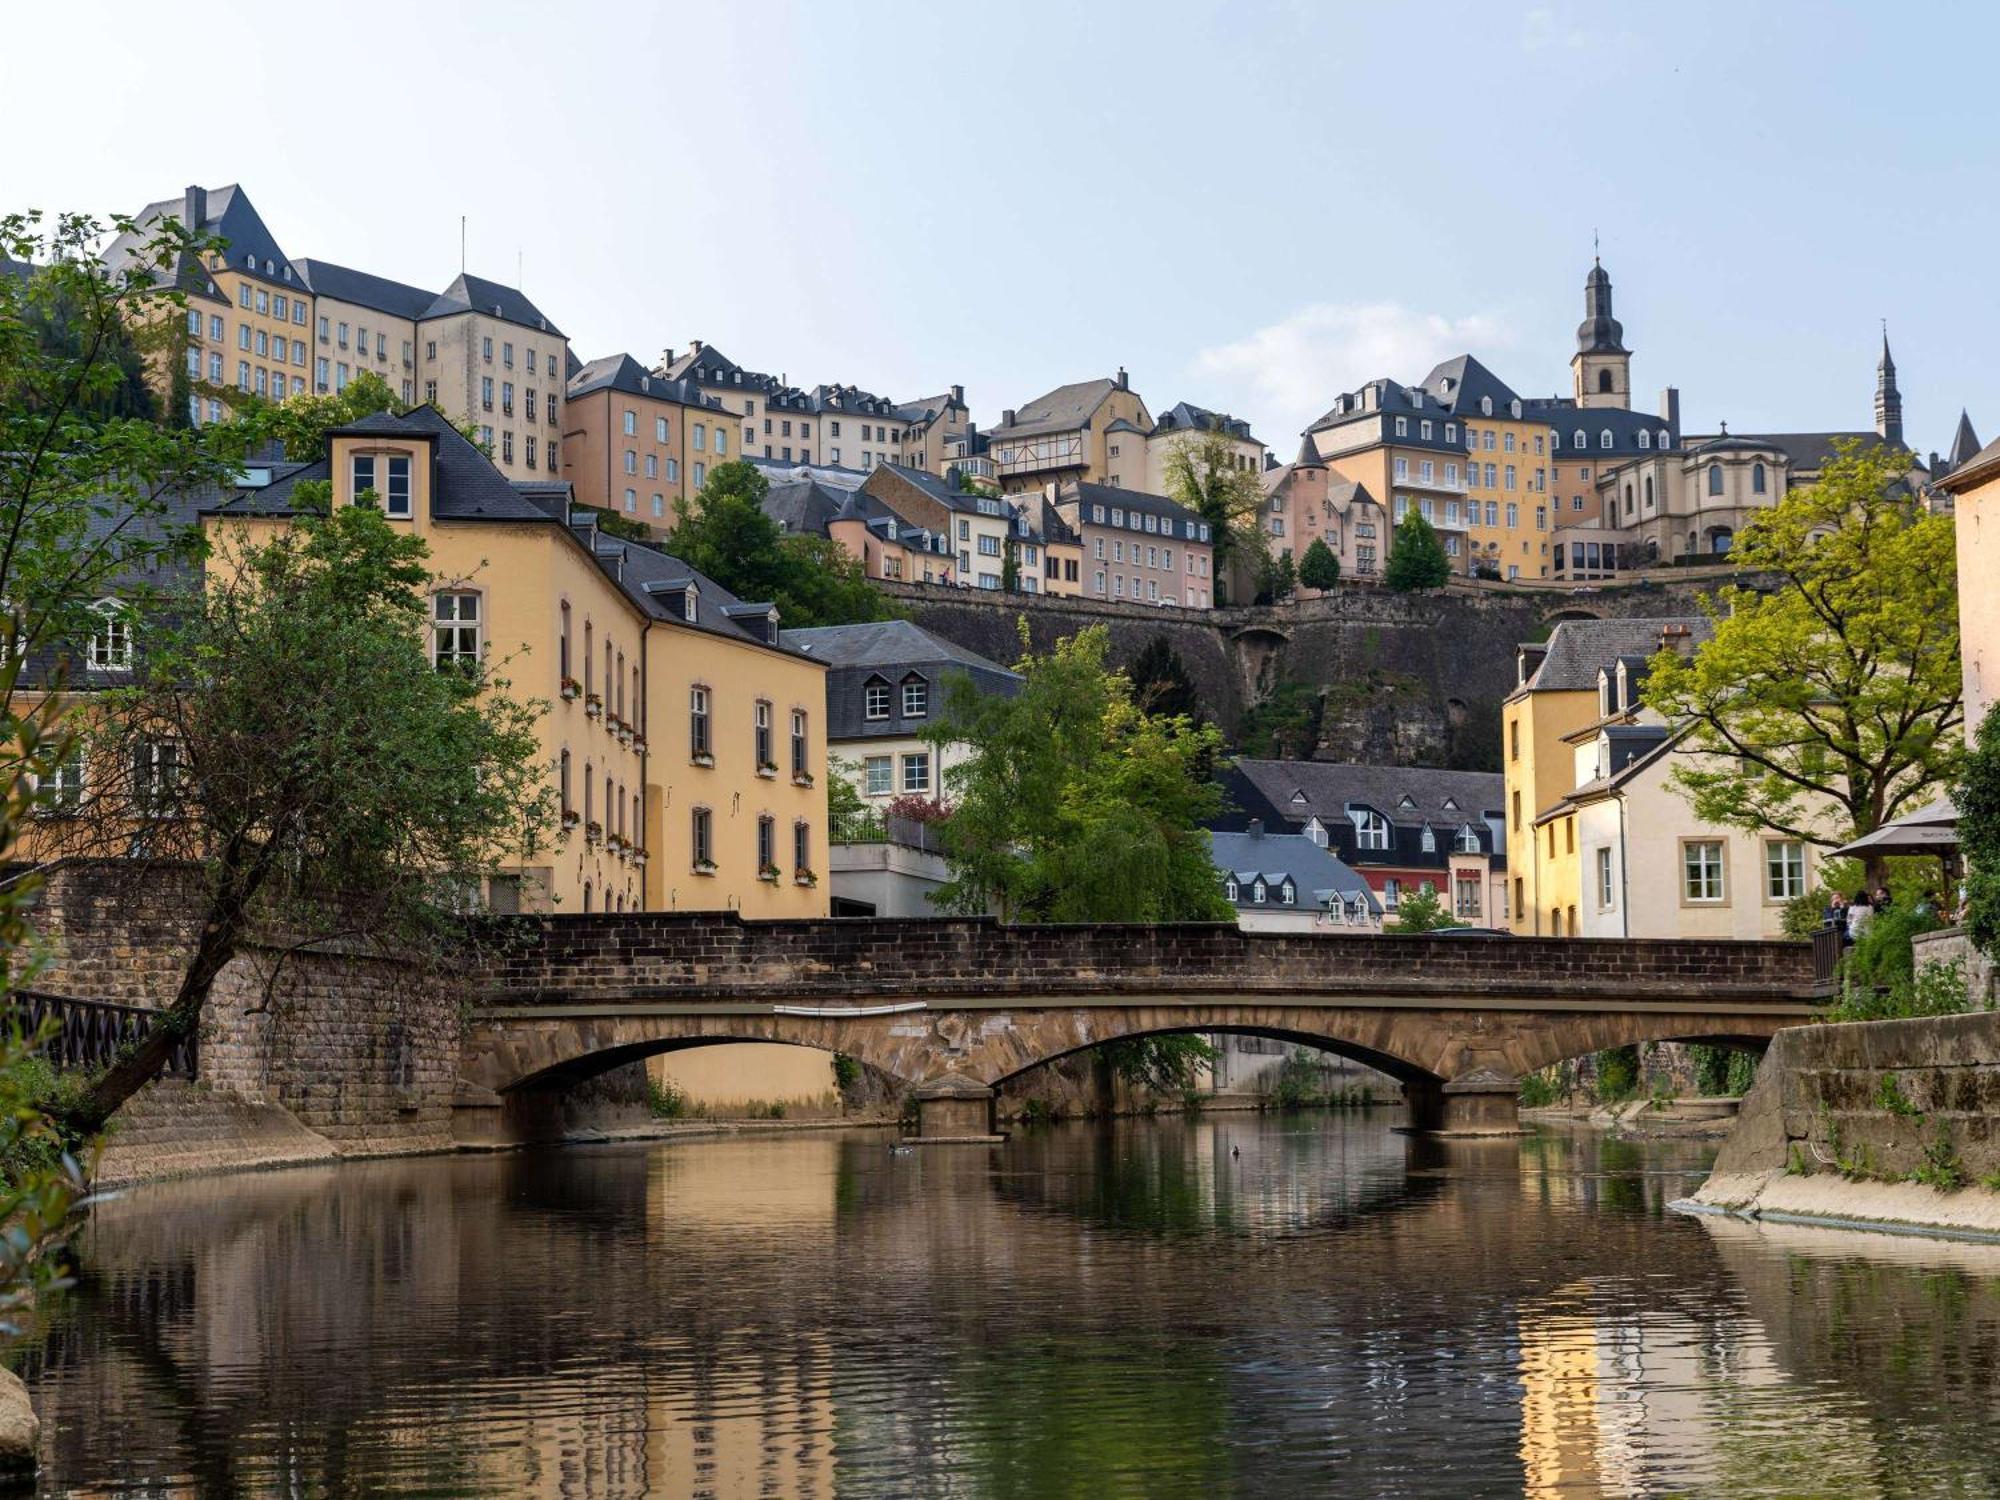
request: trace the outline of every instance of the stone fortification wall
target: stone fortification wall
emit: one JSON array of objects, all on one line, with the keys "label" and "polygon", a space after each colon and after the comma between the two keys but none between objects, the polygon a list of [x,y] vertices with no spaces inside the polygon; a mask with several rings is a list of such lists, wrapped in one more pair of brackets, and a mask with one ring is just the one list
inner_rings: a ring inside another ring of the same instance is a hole
[{"label": "stone fortification wall", "polygon": [[[431,1149],[448,1143],[458,1070],[461,994],[448,976],[354,944],[314,944],[294,949],[263,941],[224,968],[204,1014],[197,1089],[175,1086],[173,1109],[145,1111],[145,1129],[179,1116],[197,1134],[190,1111],[203,1093],[244,1106],[277,1106],[340,1151]],[[171,1002],[192,942],[192,891],[184,874],[158,870],[138,879],[132,870],[112,865],[70,864],[55,869],[37,903],[36,925],[51,947],[49,966],[34,983],[49,992],[156,1007]]]}]

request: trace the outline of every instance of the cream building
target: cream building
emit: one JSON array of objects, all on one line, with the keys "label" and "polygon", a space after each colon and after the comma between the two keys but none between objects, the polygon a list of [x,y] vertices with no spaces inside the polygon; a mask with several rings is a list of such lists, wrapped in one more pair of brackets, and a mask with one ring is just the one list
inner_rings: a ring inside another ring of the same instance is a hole
[{"label": "cream building", "polygon": [[1210,525],[1194,512],[1163,496],[1085,482],[1072,482],[1059,488],[1051,484],[1046,500],[1077,539],[1082,554],[1083,594],[1091,598],[1202,609],[1213,605],[1213,548]]},{"label": "cream building", "polygon": [[2000,441],[1993,442],[1958,464],[1940,483],[1954,501],[1961,648],[1967,737],[1973,739],[2000,692]]},{"label": "cream building", "polygon": [[907,523],[948,539],[955,584],[997,592],[1004,586],[1009,550],[1015,547],[1022,591],[1038,592],[1044,565],[1038,541],[1023,541],[1014,502],[1004,498],[961,490],[937,475],[898,464],[877,463],[859,489],[861,493],[882,503]]},{"label": "cream building", "polygon": [[1207,433],[1218,432],[1226,438],[1232,463],[1243,471],[1260,474],[1266,469],[1268,452],[1264,444],[1253,436],[1247,421],[1181,401],[1160,415],[1145,439],[1145,468],[1135,487],[1157,494],[1167,494],[1169,461],[1176,446],[1201,441]]},{"label": "cream building", "polygon": [[1004,411],[1001,423],[987,434],[988,450],[1000,488],[1011,494],[1081,481],[1135,489],[1144,482],[1149,462],[1149,437],[1155,426],[1143,400],[1131,388],[1123,367],[1113,376],[1061,386],[1016,409]]},{"label": "cream building", "polygon": [[363,372],[378,375],[406,404],[418,401],[417,322],[435,299],[433,293],[329,262],[302,260],[298,265],[316,292],[312,345],[312,391],[317,394],[338,393]]}]

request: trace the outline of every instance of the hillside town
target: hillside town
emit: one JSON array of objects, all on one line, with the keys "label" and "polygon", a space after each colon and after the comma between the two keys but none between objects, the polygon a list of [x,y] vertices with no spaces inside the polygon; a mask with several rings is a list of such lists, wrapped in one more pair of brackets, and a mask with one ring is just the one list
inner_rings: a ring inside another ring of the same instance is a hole
[{"label": "hillside town", "polygon": [[[5,826],[19,1132],[47,1147],[0,1158],[26,1236],[1,1268],[44,1296],[60,1281],[54,1247],[97,1185],[365,1157],[634,1144],[804,1125],[884,1132],[869,1162],[1016,1148],[1068,1122],[1394,1117],[1423,1141],[1722,1141],[1674,1198],[1718,1215],[1986,1233],[2000,1179],[1986,1096],[1992,1011],[2000,903],[2000,738],[1985,670],[2000,658],[2000,442],[1981,445],[1969,412],[1906,414],[1886,328],[1877,364],[1814,432],[1684,431],[1675,385],[1645,409],[1606,266],[1588,264],[1569,372],[1493,370],[1480,350],[1324,393],[1324,412],[1293,437],[1170,388],[1149,404],[1123,364],[1045,390],[888,396],[854,382],[794,383],[785,348],[574,349],[562,289],[459,275],[420,284],[309,255],[232,184],[184,187],[103,224],[10,219],[0,255],[0,488],[18,540],[0,551],[13,790]],[[667,1235],[688,1182],[664,1167],[626,1211]],[[731,1253],[796,1228],[784,1187]],[[51,1354],[32,1382],[72,1424],[78,1398]],[[1209,1168],[1264,1147],[1219,1133]],[[1278,1188],[1230,1232],[1262,1234]]]}]

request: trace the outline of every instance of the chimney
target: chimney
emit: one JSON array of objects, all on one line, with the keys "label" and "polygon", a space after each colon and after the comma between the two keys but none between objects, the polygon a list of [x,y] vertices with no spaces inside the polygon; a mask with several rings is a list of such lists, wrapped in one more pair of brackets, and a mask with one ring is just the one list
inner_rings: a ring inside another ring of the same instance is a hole
[{"label": "chimney", "polygon": [[660,365],[662,370],[669,369],[674,361],[674,350],[670,345],[662,350]]},{"label": "chimney", "polygon": [[207,221],[206,189],[200,186],[190,185],[185,189],[183,210],[186,217],[185,229],[198,233]]},{"label": "chimney", "polygon": [[1675,447],[1679,446],[1681,437],[1679,392],[1676,387],[1669,386],[1662,391],[1660,407],[1660,416],[1666,424],[1671,444]]},{"label": "chimney", "polygon": [[693,355],[700,355],[705,346],[703,341],[698,339],[690,340],[690,350]]},{"label": "chimney", "polygon": [[1693,649],[1693,634],[1690,625],[1679,621],[1669,621],[1662,628],[1659,645],[1662,650],[1671,650],[1684,657],[1692,656]]},{"label": "chimney", "polygon": [[1248,836],[1253,839],[1261,839],[1264,835],[1264,826],[1262,820],[1257,818],[1252,818],[1248,824]]},{"label": "chimney", "polygon": [[1115,383],[1117,388],[1122,390],[1129,389],[1129,383],[1126,369],[1121,365],[1116,372]]},{"label": "chimney", "polygon": [[952,403],[964,406],[964,388],[962,384],[954,384],[950,387]]},{"label": "chimney", "polygon": [[1004,409],[1002,416],[1002,427],[1012,427],[1015,423],[1016,409]]}]

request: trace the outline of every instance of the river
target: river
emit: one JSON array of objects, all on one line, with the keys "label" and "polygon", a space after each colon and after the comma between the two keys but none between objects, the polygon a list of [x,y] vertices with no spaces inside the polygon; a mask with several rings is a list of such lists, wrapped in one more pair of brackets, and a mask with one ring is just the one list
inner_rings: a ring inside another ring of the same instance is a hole
[{"label": "river", "polygon": [[45,1421],[43,1493],[100,1496],[1306,1496],[2000,1494],[2000,1248],[1739,1224],[1669,1211],[1702,1177],[1707,1153],[1687,1143],[1637,1145],[1560,1131],[1484,1143],[1411,1139],[1379,1113],[1070,1124],[1020,1134],[1004,1148],[938,1147],[894,1153],[882,1133],[801,1133],[356,1164],[156,1185],[99,1208],[85,1240],[86,1274],[23,1369]]}]

